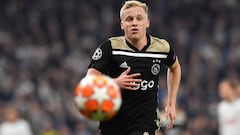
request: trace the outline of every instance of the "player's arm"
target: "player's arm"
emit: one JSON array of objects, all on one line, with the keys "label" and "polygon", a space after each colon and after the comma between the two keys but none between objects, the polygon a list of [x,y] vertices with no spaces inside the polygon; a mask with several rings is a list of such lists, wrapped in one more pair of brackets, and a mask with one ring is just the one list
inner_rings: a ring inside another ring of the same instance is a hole
[{"label": "player's arm", "polygon": [[128,69],[127,69],[123,72],[116,78],[114,78],[115,82],[118,84],[121,89],[130,90],[136,90],[136,86],[137,88],[140,84],[139,83],[143,80],[139,79],[136,79],[141,75],[140,73],[136,73],[130,74],[129,73],[131,69],[129,66]]},{"label": "player's arm", "polygon": [[[110,41],[106,41],[96,49],[92,57],[92,60],[89,66],[89,68],[86,75],[98,75],[107,74],[107,72],[109,68],[111,65],[109,65],[112,55],[111,52],[112,52],[111,43]],[[137,87],[141,81],[141,79],[135,79],[140,76],[140,73],[129,74],[130,70],[130,68],[129,68],[122,73],[116,78],[113,78],[117,84],[118,84],[121,89],[133,90],[137,89],[133,87]]]},{"label": "player's arm", "polygon": [[[116,83],[118,84],[121,89],[132,90],[137,90],[133,87],[138,87],[139,83],[143,80],[139,79],[136,79],[137,76],[138,78],[141,74],[140,73],[128,74],[129,73],[131,68],[130,67],[122,73],[117,78],[113,78]],[[96,69],[92,68],[89,68],[87,72],[87,75],[102,75],[102,73]]]},{"label": "player's arm", "polygon": [[99,46],[98,46],[92,55],[92,59],[90,65],[89,63],[88,69],[86,73],[86,77],[88,75],[98,75],[107,74],[108,68],[109,70],[109,66],[111,55],[112,49],[110,40],[108,40],[104,42]]},{"label": "player's arm", "polygon": [[87,70],[87,74],[85,75],[102,75],[102,73],[96,69],[94,68],[90,68]]},{"label": "player's arm", "polygon": [[168,95],[168,99],[166,108],[167,116],[170,120],[171,121],[167,128],[167,129],[171,129],[173,127],[174,121],[176,117],[176,112],[175,108],[176,104],[177,95],[180,83],[181,75],[181,67],[177,58],[176,57],[175,63],[174,61],[173,65],[169,66],[167,73],[167,77]]}]

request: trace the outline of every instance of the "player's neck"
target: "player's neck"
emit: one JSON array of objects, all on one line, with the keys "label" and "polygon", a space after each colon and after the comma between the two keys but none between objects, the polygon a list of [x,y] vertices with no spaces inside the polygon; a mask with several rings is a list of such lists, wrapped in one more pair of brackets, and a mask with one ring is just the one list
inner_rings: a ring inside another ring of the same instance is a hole
[{"label": "player's neck", "polygon": [[238,97],[235,95],[233,95],[229,97],[228,100],[230,102],[234,102]]},{"label": "player's neck", "polygon": [[139,39],[128,39],[127,37],[128,42],[132,45],[139,50],[142,50],[144,48],[147,43],[147,38],[145,35],[143,38]]}]

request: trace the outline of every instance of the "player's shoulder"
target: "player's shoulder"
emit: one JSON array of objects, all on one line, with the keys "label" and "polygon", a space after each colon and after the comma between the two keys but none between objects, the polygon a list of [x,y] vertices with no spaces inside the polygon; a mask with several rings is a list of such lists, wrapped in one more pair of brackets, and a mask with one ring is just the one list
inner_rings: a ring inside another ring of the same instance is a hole
[{"label": "player's shoulder", "polygon": [[169,44],[167,40],[162,38],[157,37],[150,35],[152,45],[153,44],[159,44],[165,46],[169,46]]},{"label": "player's shoulder", "polygon": [[236,100],[236,104],[240,105],[240,98],[239,96]]},{"label": "player's shoulder", "polygon": [[129,48],[129,46],[127,44],[124,36],[116,36],[114,37],[110,37],[109,40],[113,49],[126,50],[131,50],[131,48]]},{"label": "player's shoulder", "polygon": [[169,52],[170,48],[169,42],[165,39],[153,36],[150,35],[151,47],[150,46],[149,51],[158,51],[165,52]]},{"label": "player's shoulder", "polygon": [[119,45],[125,44],[125,37],[123,36],[116,36],[114,37],[110,37],[109,40],[110,41],[112,45],[118,45],[121,44]]},{"label": "player's shoulder", "polygon": [[125,41],[125,37],[123,36],[116,36],[114,37],[110,37],[109,40],[112,41],[118,41],[122,42]]},{"label": "player's shoulder", "polygon": [[219,102],[218,107],[217,105],[218,110],[225,110],[230,107],[228,106],[230,105],[228,101],[224,100],[223,100]]},{"label": "player's shoulder", "polygon": [[112,37],[106,38],[108,39],[104,41],[101,45],[102,48],[109,48],[109,47],[114,50],[131,50],[127,44],[124,36],[114,36],[116,37]]}]

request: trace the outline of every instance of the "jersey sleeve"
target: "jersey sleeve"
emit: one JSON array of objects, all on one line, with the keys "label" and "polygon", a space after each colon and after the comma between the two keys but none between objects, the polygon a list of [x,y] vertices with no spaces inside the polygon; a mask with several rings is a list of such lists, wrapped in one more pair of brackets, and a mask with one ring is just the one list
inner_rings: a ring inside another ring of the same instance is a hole
[{"label": "jersey sleeve", "polygon": [[175,51],[172,47],[173,46],[169,45],[170,47],[166,61],[166,64],[168,67],[173,65],[176,60],[176,56]]},{"label": "jersey sleeve", "polygon": [[108,71],[110,63],[110,61],[112,53],[111,54],[112,50],[112,49],[110,40],[108,40],[106,41],[99,46],[92,55],[92,59],[90,64],[89,64],[88,68],[94,68],[101,72],[101,73],[106,74]]}]

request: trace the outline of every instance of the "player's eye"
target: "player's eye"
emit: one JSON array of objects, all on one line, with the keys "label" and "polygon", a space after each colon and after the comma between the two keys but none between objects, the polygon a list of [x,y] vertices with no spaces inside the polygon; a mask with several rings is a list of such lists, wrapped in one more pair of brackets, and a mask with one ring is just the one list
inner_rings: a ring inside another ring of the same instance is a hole
[{"label": "player's eye", "polygon": [[127,17],[125,20],[128,22],[133,21],[133,17]]},{"label": "player's eye", "polygon": [[143,18],[142,16],[137,16],[137,20],[139,21],[144,19]]}]

